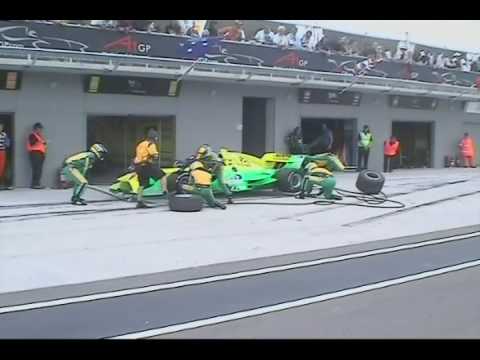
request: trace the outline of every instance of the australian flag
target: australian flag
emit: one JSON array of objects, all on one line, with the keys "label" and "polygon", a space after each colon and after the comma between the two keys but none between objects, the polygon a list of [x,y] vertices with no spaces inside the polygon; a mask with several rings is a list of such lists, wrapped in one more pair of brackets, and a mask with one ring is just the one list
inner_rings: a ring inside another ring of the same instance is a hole
[{"label": "australian flag", "polygon": [[178,53],[179,51],[179,57],[186,59],[193,60],[200,58],[204,58],[208,54],[219,54],[221,46],[220,42],[224,38],[220,37],[208,37],[206,38],[191,38],[179,44]]}]

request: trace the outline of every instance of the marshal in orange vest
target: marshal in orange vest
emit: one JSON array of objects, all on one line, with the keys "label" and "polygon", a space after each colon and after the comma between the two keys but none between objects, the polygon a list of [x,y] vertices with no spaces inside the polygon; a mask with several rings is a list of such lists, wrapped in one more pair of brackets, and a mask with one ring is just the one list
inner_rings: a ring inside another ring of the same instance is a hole
[{"label": "marshal in orange vest", "polygon": [[31,145],[29,140],[27,140],[27,151],[30,152],[34,151],[38,151],[44,154],[46,153],[47,149],[46,141],[44,137],[39,133],[33,132],[30,134],[36,137],[37,141],[35,144]]},{"label": "marshal in orange vest", "polygon": [[391,139],[384,142],[384,155],[389,156],[394,156],[398,153],[399,145],[399,141],[395,139]]}]

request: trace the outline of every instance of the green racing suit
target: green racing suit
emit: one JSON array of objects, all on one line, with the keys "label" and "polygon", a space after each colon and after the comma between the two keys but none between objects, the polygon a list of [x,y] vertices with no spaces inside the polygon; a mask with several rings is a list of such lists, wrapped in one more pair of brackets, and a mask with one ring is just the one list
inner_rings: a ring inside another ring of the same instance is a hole
[{"label": "green racing suit", "polygon": [[71,156],[67,158],[64,162],[64,166],[62,170],[63,175],[69,180],[74,183],[74,186],[72,200],[79,200],[85,189],[86,185],[88,185],[88,181],[86,175],[89,169],[92,168],[97,158],[95,154],[89,151],[85,151]]}]

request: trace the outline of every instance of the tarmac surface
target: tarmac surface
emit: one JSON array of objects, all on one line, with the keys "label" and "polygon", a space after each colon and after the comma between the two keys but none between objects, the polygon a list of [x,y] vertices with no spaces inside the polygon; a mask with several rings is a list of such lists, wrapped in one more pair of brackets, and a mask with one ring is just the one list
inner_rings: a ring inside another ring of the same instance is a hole
[{"label": "tarmac surface", "polygon": [[[285,258],[273,267],[266,258],[252,263],[245,270],[239,271],[235,264],[224,265],[221,273],[204,277],[188,277],[182,281],[164,282],[148,287],[131,285],[119,291],[112,291],[81,297],[72,297],[67,290],[62,297],[57,289],[43,289],[44,295],[50,293],[50,300],[35,300],[25,292],[15,300],[10,297],[11,306],[0,306],[0,338],[52,338],[56,339],[111,338],[149,338],[165,334],[177,337],[211,338],[262,337],[406,337],[464,336],[480,337],[477,284],[480,262],[480,232],[467,227],[452,237],[448,232],[434,234],[424,237],[416,236],[394,242],[378,242],[362,249],[348,247],[333,256],[320,257],[316,254],[303,254],[302,258]],[[405,301],[393,312],[393,304]],[[442,313],[453,304],[448,315]],[[414,329],[407,333],[408,326]]]},{"label": "tarmac surface", "polygon": [[[311,205],[297,206],[302,200],[278,197],[266,191],[248,202],[296,203],[292,206],[241,204],[242,198],[225,210],[205,209],[199,213],[172,213],[166,205],[153,209],[137,210],[132,203],[113,201],[104,195],[88,191],[86,198],[93,201],[88,207],[74,207],[68,204],[71,190],[42,190],[20,189],[0,192],[0,292],[5,300],[14,292],[89,283],[96,288],[103,281],[140,277],[146,282],[153,281],[159,273],[202,272],[203,267],[264,259],[268,262],[277,257],[331,250],[348,246],[374,243],[378,241],[480,224],[480,169],[433,169],[399,170],[387,175],[384,191],[392,199],[405,202],[405,209],[378,209],[339,205]],[[356,174],[344,173],[337,176],[337,186],[355,191]]]}]

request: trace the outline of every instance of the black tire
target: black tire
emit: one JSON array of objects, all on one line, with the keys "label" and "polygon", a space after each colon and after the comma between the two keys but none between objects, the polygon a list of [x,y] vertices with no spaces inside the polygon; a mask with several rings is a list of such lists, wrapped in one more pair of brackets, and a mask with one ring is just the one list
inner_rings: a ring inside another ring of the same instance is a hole
[{"label": "black tire", "polygon": [[176,182],[176,190],[177,194],[184,194],[187,192],[183,189],[182,185],[187,184],[189,184],[190,179],[190,175],[187,173],[183,173],[179,175],[178,176]]},{"label": "black tire", "polygon": [[372,195],[380,193],[383,187],[385,181],[385,177],[381,173],[370,170],[364,170],[359,173],[357,178],[356,185],[357,189],[366,194]]},{"label": "black tire", "polygon": [[300,191],[303,180],[303,174],[299,171],[295,169],[285,168],[281,168],[278,172],[278,189],[283,192],[288,192],[292,193]]},{"label": "black tire", "polygon": [[167,176],[167,191],[170,193],[172,193],[176,191],[176,186],[177,178],[179,173],[173,173],[168,175]]},{"label": "black tire", "polygon": [[201,211],[203,207],[203,203],[202,199],[196,196],[187,194],[178,194],[174,195],[171,195],[168,200],[169,200],[169,207],[171,211],[182,212],[196,212]]}]

